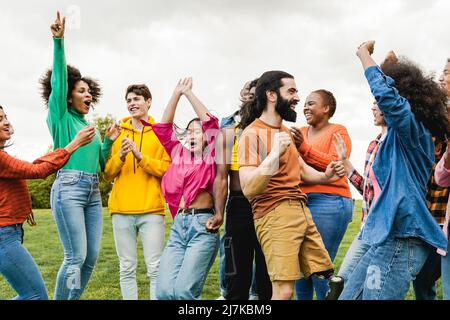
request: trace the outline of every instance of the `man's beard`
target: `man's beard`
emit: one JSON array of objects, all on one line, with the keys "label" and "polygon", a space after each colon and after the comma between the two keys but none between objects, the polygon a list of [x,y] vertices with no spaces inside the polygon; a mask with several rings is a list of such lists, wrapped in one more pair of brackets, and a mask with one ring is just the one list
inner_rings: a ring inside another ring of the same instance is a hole
[{"label": "man's beard", "polygon": [[281,95],[278,95],[277,102],[275,110],[279,113],[282,119],[289,122],[296,122],[297,114],[297,112],[292,109],[291,108],[291,104],[288,100],[281,97]]}]

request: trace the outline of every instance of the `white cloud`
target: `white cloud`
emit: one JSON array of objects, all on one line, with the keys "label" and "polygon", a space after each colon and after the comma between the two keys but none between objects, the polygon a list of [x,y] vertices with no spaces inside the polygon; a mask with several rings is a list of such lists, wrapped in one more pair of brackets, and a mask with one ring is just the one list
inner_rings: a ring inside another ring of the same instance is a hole
[{"label": "white cloud", "polygon": [[[352,161],[361,170],[367,145],[379,130],[372,125],[371,104],[372,98],[355,54],[356,47],[364,40],[373,39],[377,40],[375,57],[379,62],[390,48],[415,60],[427,70],[440,72],[446,58],[450,56],[448,42],[450,2],[445,0],[420,1],[402,0],[387,1],[351,0],[346,1],[330,0],[308,1],[283,0],[277,1],[192,0],[188,1],[163,0],[99,1],[11,1],[0,0],[0,69],[0,101],[16,129],[15,144],[10,150],[15,155],[30,161],[44,153],[51,141],[45,122],[46,112],[39,94],[38,79],[52,63],[52,44],[49,27],[58,8],[66,15],[69,8],[78,8],[81,15],[73,14],[68,17],[71,23],[79,24],[80,28],[68,28],[66,35],[66,53],[68,62],[79,67],[84,74],[99,79],[105,94],[95,112],[101,114],[111,113],[117,118],[127,115],[123,96],[126,86],[131,83],[148,83],[154,96],[152,114],[159,119],[178,78],[190,75],[194,76],[194,88],[198,96],[220,117],[231,113],[238,104],[238,93],[243,83],[258,76],[268,69],[281,69],[295,75],[302,102],[310,91],[320,88],[331,90],[337,98],[338,106],[334,121],[346,125],[353,140]],[[195,115],[186,101],[181,101],[175,121],[182,125]],[[300,105],[297,125],[305,124]]]}]

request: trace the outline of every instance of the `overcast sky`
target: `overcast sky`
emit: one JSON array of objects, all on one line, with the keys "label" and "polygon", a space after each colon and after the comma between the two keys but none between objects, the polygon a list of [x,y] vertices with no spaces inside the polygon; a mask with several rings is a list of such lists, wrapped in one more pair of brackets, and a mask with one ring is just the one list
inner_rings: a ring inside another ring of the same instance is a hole
[{"label": "overcast sky", "polygon": [[[10,1],[0,0],[0,101],[15,129],[14,146],[8,149],[8,153],[30,161],[44,154],[52,141],[45,122],[47,112],[39,94],[38,80],[52,63],[53,46],[49,27],[54,20],[57,9],[67,16],[65,41],[67,62],[78,67],[84,75],[99,79],[104,95],[94,112],[101,115],[111,114],[118,119],[128,115],[123,92],[130,83],[147,83],[153,95],[151,114],[158,121],[179,77],[190,76],[194,77],[194,91],[216,116],[222,117],[233,112],[239,104],[239,90],[245,82],[273,69],[284,70],[294,75],[301,100],[297,108],[299,114],[296,126],[305,125],[302,108],[306,96],[313,90],[323,88],[333,92],[339,105],[332,121],[346,126],[354,143],[351,158],[357,168],[362,168],[368,143],[380,130],[374,127],[370,109],[372,98],[355,52],[358,45],[365,40],[376,39],[375,58],[379,62],[391,48],[400,55],[405,55],[420,64],[425,70],[439,75],[450,52],[449,34],[450,26],[450,1],[446,0],[345,0],[279,0],[275,1],[255,0],[190,0],[178,1],[158,0],[68,1],[64,0]],[[175,120],[180,125],[184,125],[195,115],[186,101],[182,99]]]}]

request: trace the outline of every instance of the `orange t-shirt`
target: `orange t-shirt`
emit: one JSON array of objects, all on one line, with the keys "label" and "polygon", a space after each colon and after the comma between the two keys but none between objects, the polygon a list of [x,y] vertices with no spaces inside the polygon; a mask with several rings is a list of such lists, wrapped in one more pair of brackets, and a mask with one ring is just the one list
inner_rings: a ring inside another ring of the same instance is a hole
[{"label": "orange t-shirt", "polygon": [[[309,141],[308,138],[308,134],[309,126],[299,128],[304,137],[304,141],[298,150],[306,163],[319,171],[324,171],[330,162],[338,160],[338,155],[333,143],[333,134],[338,133],[341,135],[347,147],[347,157],[350,157],[351,147],[351,140],[345,127],[338,124],[332,124],[327,127],[319,134],[315,136],[313,140]],[[307,193],[320,193],[331,194],[351,198],[351,193],[347,179],[345,176],[335,182],[329,184],[311,185],[301,185],[303,192]]]},{"label": "orange t-shirt", "polygon": [[[278,168],[275,168],[271,178],[264,192],[250,200],[252,207],[254,219],[259,219],[278,206],[281,201],[291,199],[304,199],[306,202],[306,196],[300,189],[300,180],[301,166],[298,158],[299,154],[295,147],[294,140],[286,152],[280,159]],[[257,119],[245,129],[240,138],[238,144],[238,160],[240,168],[248,166],[258,167],[265,158],[271,151],[273,136],[278,132],[285,132],[290,134],[290,130],[286,126],[277,127],[271,126],[258,119]]]}]

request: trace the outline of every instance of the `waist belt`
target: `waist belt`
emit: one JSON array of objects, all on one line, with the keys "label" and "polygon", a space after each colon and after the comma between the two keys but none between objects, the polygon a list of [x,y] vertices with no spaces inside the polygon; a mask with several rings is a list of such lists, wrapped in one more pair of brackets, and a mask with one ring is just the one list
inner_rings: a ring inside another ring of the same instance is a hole
[{"label": "waist belt", "polygon": [[193,214],[191,215],[200,214],[214,214],[214,209],[210,208],[187,208],[183,209],[179,208],[178,211],[178,213],[180,213],[184,215],[188,215]]}]

